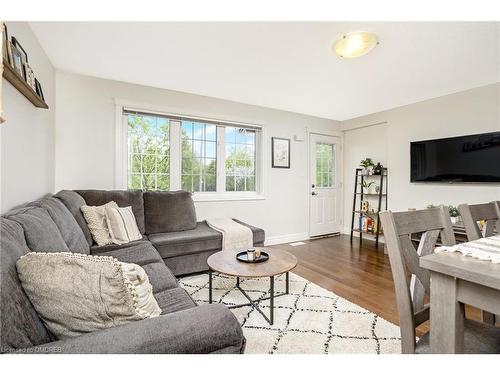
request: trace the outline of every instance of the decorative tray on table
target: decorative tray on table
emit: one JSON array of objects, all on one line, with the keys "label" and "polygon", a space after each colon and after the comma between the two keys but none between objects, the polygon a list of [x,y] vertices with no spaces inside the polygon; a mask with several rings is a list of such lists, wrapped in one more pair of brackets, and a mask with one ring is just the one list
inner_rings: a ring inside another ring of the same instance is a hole
[{"label": "decorative tray on table", "polygon": [[260,256],[254,260],[249,260],[248,257],[246,250],[242,252],[239,252],[236,256],[237,260],[242,262],[249,263],[258,263],[267,261],[269,258],[269,254],[263,251],[261,251]]}]

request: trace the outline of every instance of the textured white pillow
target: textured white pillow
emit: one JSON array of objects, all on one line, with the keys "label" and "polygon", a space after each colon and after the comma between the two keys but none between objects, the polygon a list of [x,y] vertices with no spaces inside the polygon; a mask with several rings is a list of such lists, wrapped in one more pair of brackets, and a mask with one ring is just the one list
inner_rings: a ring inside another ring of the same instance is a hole
[{"label": "textured white pillow", "polygon": [[98,246],[102,246],[114,243],[113,242],[109,231],[106,214],[106,207],[111,207],[118,208],[118,206],[113,200],[101,206],[86,206],[88,205],[81,206],[81,210],[86,221],[89,229],[94,240]]},{"label": "textured white pillow", "polygon": [[124,208],[107,206],[105,209],[107,220],[107,224],[112,242],[116,244],[122,244],[141,239],[142,237],[139,230],[131,207],[122,207]]},{"label": "textured white pillow", "polygon": [[42,253],[30,252],[19,259],[16,264],[18,275],[24,289],[35,309],[51,332],[58,338],[74,337],[82,334],[160,315],[161,310],[152,292],[152,287],[143,268],[135,264],[123,263],[111,257],[69,253]]}]

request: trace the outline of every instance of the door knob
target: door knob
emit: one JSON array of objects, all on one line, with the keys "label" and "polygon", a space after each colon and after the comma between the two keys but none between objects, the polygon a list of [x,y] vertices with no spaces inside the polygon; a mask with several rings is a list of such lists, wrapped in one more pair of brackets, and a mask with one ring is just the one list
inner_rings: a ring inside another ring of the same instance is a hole
[{"label": "door knob", "polygon": [[315,184],[312,184],[312,188],[315,188]]},{"label": "door knob", "polygon": [[317,193],[315,192],[310,193],[314,196],[315,195],[317,195]]}]

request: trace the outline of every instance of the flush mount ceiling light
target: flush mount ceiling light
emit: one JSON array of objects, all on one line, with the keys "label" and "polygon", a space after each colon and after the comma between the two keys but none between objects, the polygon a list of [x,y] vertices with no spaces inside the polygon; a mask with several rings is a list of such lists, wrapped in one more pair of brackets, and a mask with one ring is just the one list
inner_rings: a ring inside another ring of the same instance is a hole
[{"label": "flush mount ceiling light", "polygon": [[355,33],[347,34],[333,44],[333,49],[338,56],[345,58],[354,58],[362,56],[369,52],[378,44],[378,40],[376,35],[368,32],[357,32]]}]

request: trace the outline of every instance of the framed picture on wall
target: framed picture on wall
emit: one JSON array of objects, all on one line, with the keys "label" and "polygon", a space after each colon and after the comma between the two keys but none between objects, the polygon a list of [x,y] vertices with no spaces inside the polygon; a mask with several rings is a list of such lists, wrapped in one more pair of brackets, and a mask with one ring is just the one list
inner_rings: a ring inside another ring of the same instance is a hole
[{"label": "framed picture on wall", "polygon": [[290,168],[290,139],[283,138],[272,137],[272,168]]}]

